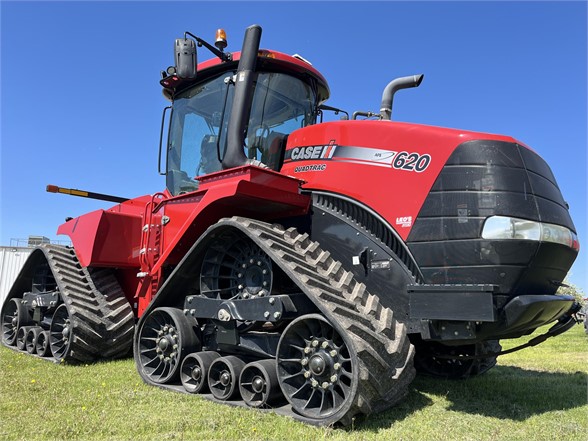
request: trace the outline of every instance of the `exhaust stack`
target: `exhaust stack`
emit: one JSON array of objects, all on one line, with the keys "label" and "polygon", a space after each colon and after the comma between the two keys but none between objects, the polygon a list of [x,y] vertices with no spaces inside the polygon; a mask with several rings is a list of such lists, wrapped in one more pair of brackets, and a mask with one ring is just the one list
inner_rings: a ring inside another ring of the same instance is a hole
[{"label": "exhaust stack", "polygon": [[222,161],[223,170],[244,165],[248,162],[244,152],[244,139],[246,126],[250,116],[253,94],[253,85],[255,77],[255,71],[262,30],[260,26],[256,25],[251,25],[246,31],[236,77],[235,91],[234,96],[227,133],[227,149]]},{"label": "exhaust stack", "polygon": [[397,78],[391,81],[384,90],[382,97],[380,112],[381,118],[385,120],[391,120],[392,106],[394,94],[401,89],[417,87],[421,84],[424,76],[422,73],[418,75],[415,75]]}]

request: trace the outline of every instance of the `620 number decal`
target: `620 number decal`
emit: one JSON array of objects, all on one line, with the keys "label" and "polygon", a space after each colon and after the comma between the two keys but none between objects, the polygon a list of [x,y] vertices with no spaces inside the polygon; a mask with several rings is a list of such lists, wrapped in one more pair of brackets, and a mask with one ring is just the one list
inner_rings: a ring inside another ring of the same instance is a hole
[{"label": "620 number decal", "polygon": [[403,170],[419,172],[423,172],[429,165],[431,160],[431,156],[427,154],[420,155],[417,153],[410,153],[402,151],[398,153],[394,158],[392,164],[393,168]]}]

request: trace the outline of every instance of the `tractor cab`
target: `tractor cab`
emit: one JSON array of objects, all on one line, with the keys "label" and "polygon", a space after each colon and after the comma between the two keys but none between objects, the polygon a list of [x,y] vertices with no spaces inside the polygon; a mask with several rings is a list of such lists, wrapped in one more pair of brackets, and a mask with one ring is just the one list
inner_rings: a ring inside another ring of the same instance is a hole
[{"label": "tractor cab", "polygon": [[195,44],[190,44],[190,39],[176,41],[176,46],[180,51],[189,52],[194,45],[194,54],[176,54],[176,66],[168,68],[161,81],[165,96],[172,100],[171,113],[168,126],[165,175],[168,192],[175,195],[198,190],[198,177],[232,167],[251,164],[279,171],[283,162],[287,136],[293,131],[315,123],[319,112],[319,106],[328,96],[328,87],[323,77],[306,61],[300,57],[264,50],[255,50],[256,58],[248,61],[249,69],[243,67],[247,60],[243,60],[240,53],[229,54],[216,50],[217,58],[195,66]]}]

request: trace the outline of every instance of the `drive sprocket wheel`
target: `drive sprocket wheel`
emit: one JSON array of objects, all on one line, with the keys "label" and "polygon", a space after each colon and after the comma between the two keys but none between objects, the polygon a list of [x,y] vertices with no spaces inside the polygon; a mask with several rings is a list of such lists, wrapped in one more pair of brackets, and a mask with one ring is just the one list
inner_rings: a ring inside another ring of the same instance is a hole
[{"label": "drive sprocket wheel", "polygon": [[294,410],[301,415],[317,420],[345,414],[353,401],[358,387],[358,373],[357,358],[343,338],[323,316],[316,314],[310,314],[296,319],[286,328],[279,341],[277,352],[277,374],[282,391]]},{"label": "drive sprocket wheel", "polygon": [[233,231],[229,231],[221,235],[207,251],[203,262],[200,283],[201,293],[207,296],[226,299],[237,297],[245,299],[265,296],[271,292],[273,275],[271,258],[257,246],[245,237]]},{"label": "drive sprocket wheel", "polygon": [[146,319],[141,328],[138,335],[140,373],[154,383],[163,384],[175,380],[179,374],[182,361],[186,355],[201,349],[200,342],[194,330],[197,324],[193,318],[183,315],[181,310],[174,308],[163,307],[153,310]]}]

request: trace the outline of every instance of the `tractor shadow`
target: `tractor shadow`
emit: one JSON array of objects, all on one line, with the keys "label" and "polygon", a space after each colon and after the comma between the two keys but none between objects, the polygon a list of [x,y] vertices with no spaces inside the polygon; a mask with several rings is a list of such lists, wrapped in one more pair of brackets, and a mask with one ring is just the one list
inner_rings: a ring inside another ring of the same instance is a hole
[{"label": "tractor shadow", "polygon": [[537,415],[558,410],[566,410],[586,405],[588,401],[588,376],[585,372],[567,373],[558,373],[530,370],[512,366],[498,366],[483,375],[465,380],[447,380],[418,375],[412,383],[410,392],[406,399],[394,408],[380,414],[368,417],[357,429],[371,431],[390,427],[396,422],[401,421],[418,411],[431,406],[441,406],[446,410],[507,420],[522,421]]}]

